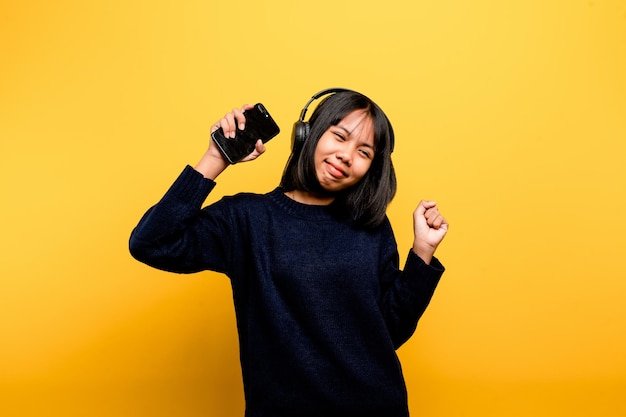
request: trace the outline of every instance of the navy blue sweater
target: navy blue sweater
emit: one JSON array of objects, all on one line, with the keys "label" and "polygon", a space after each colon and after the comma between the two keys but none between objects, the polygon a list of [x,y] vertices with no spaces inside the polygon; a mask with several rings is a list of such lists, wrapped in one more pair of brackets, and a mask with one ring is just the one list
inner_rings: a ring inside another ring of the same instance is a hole
[{"label": "navy blue sweater", "polygon": [[279,187],[265,195],[241,193],[201,208],[215,183],[187,166],[162,199],[145,214],[130,237],[130,251],[135,258],[156,268],[181,273],[211,270],[225,273],[231,280],[240,342],[240,356],[248,417],[367,416],[396,417],[408,415],[407,395],[401,368],[395,350],[414,333],[418,320],[428,305],[444,268],[436,258],[428,266],[411,250],[401,272],[395,238],[388,220],[374,230],[357,229],[352,223],[333,214],[328,206],[304,205],[289,199]]}]

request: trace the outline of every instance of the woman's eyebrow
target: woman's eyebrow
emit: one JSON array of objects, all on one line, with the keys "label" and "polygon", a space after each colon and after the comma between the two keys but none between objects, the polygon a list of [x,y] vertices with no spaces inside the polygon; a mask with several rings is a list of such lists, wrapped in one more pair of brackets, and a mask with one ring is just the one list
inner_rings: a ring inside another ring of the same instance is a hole
[{"label": "woman's eyebrow", "polygon": [[353,133],[350,131],[345,127],[340,125],[336,125],[336,127],[342,130],[346,133],[346,135],[350,136]]},{"label": "woman's eyebrow", "polygon": [[[341,125],[335,125],[335,127],[340,129],[344,131],[347,136],[351,136],[352,132],[353,131],[350,131],[345,127]],[[362,142],[362,146],[364,146],[368,147],[372,149],[375,149],[375,147],[367,141],[360,141]]]}]

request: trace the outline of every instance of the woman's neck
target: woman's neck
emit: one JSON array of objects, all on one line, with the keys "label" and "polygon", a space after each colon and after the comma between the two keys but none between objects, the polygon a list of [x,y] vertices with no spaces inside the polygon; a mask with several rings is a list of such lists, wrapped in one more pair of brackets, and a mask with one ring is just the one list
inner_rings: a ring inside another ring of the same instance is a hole
[{"label": "woman's neck", "polygon": [[293,190],[285,192],[286,196],[299,203],[310,205],[330,205],[334,200],[334,196],[318,194],[300,190]]}]

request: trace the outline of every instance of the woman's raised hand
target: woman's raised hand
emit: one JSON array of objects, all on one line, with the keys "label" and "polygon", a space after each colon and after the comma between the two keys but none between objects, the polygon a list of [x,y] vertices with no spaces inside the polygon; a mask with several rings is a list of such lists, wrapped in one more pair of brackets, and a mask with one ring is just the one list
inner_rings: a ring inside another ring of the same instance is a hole
[{"label": "woman's raised hand", "polygon": [[[207,178],[214,179],[228,167],[229,163],[222,154],[217,145],[216,146],[211,138],[210,146],[196,166],[194,168],[201,173]],[[244,111],[251,109],[255,106],[249,104],[245,104],[239,109],[235,108],[231,112],[227,113],[220,119],[211,126],[211,134],[221,128],[226,138],[234,139],[237,129],[244,130],[246,121]],[[266,150],[265,146],[259,138],[255,146],[255,150],[249,155],[244,158],[242,162],[256,159]]]},{"label": "woman's raised hand", "polygon": [[414,213],[414,240],[413,249],[418,256],[428,264],[429,264],[435,251],[447,232],[448,228],[448,224],[444,217],[440,214],[436,203],[432,201],[421,200]]}]

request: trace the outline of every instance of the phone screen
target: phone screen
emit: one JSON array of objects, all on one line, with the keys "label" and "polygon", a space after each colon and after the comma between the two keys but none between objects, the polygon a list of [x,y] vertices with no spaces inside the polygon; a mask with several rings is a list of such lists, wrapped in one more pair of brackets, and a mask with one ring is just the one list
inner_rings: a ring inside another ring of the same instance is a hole
[{"label": "phone screen", "polygon": [[237,128],[235,138],[226,138],[221,128],[212,133],[212,138],[230,164],[236,163],[254,151],[255,145],[258,139],[261,139],[264,143],[270,140],[280,132],[280,129],[267,110],[261,103],[257,103],[253,108],[245,111],[244,114],[246,121],[244,131]]}]

